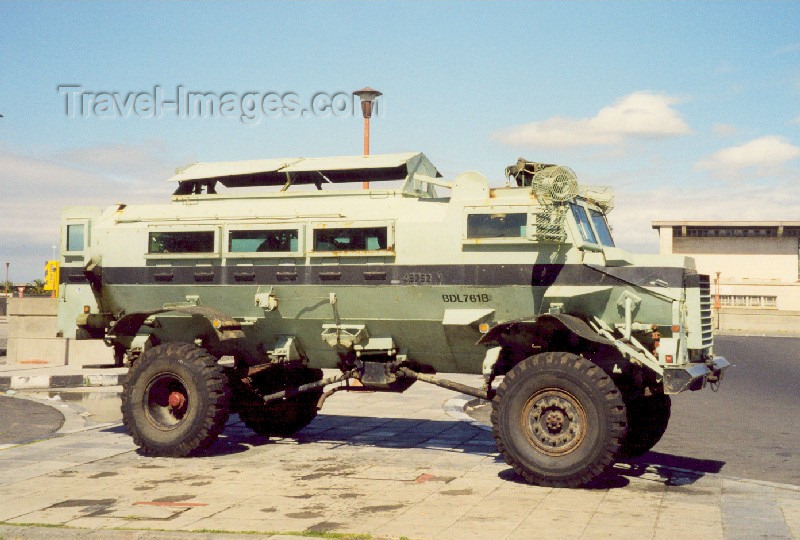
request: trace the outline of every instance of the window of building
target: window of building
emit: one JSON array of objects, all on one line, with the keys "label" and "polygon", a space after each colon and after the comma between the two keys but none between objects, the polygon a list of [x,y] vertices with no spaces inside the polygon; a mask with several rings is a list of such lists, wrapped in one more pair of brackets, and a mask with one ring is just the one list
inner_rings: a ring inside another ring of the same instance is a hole
[{"label": "window of building", "polygon": [[297,252],[299,247],[299,235],[297,229],[280,229],[278,230],[233,230],[229,232],[228,241],[228,251],[232,253],[264,253]]},{"label": "window of building", "polygon": [[148,254],[175,254],[198,253],[214,253],[215,231],[193,231],[165,232],[149,232]]},{"label": "window of building", "polygon": [[84,250],[85,246],[84,238],[85,224],[74,224],[72,225],[67,225],[67,240],[66,251],[71,252],[79,252]]},{"label": "window of building", "polygon": [[388,249],[387,238],[387,227],[381,227],[328,228],[314,230],[313,246],[315,251],[329,252],[338,251],[379,251]]},{"label": "window of building", "polygon": [[518,238],[526,236],[527,226],[527,213],[501,213],[485,214],[469,214],[467,217],[467,238],[471,239],[482,238]]},{"label": "window of building", "polygon": [[[758,227],[753,228],[697,227],[686,227],[686,237],[777,237],[777,227],[758,228]],[[675,236],[681,236],[681,227],[674,227]]]},{"label": "window of building", "polygon": [[720,295],[720,306],[725,307],[761,308],[772,309],[777,308],[777,296],[745,295]]}]

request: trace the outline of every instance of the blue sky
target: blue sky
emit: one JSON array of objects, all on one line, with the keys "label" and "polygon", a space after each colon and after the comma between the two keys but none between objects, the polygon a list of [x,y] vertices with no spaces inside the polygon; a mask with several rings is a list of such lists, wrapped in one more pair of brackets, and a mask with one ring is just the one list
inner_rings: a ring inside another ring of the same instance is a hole
[{"label": "blue sky", "polygon": [[658,235],[649,227],[652,219],[800,219],[800,2],[484,2],[100,3],[4,3],[0,4],[0,211],[0,259],[12,261],[12,280],[36,279],[58,236],[58,211],[65,205],[168,201],[170,186],[163,182],[176,168],[189,162],[292,156],[349,155],[361,152],[360,117],[272,117],[245,124],[239,118],[119,117],[69,117],[59,85],[78,84],[87,92],[146,93],[159,85],[169,97],[181,86],[191,91],[222,93],[293,93],[305,104],[317,92],[348,92],[369,85],[384,92],[381,114],[372,123],[372,153],[423,150],[446,176],[477,169],[501,186],[503,168],[520,157],[571,166],[583,181],[614,186],[618,203],[610,218],[620,245],[634,251],[656,252]]}]

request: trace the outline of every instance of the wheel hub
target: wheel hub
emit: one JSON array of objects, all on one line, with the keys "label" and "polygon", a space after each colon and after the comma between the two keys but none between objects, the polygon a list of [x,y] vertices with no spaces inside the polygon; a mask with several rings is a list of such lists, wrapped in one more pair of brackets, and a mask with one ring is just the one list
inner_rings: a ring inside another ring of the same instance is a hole
[{"label": "wheel hub", "polygon": [[559,433],[564,423],[564,417],[563,412],[559,411],[552,411],[547,414],[546,419],[546,425],[550,433]]},{"label": "wheel hub", "polygon": [[577,448],[584,439],[586,431],[586,414],[581,405],[576,398],[564,390],[556,388],[549,388],[540,391],[531,397],[526,404],[521,420],[523,424],[523,430],[530,443],[543,453],[554,456],[562,455],[570,452]]},{"label": "wheel hub", "polygon": [[182,393],[178,391],[174,391],[169,395],[168,402],[169,406],[174,410],[179,410],[183,408],[186,403],[186,396]]},{"label": "wheel hub", "polygon": [[186,415],[190,402],[189,392],[181,379],[173,373],[161,373],[150,381],[143,396],[144,402],[144,407],[148,421],[155,427],[161,430],[168,430],[177,426]]}]

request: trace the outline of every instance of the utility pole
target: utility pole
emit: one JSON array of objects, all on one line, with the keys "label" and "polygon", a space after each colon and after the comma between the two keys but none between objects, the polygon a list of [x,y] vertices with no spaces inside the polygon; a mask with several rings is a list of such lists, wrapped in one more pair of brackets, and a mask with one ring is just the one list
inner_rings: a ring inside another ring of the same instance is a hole
[{"label": "utility pole", "polygon": [[716,322],[715,329],[720,329],[720,310],[721,306],[720,291],[719,289],[720,285],[720,278],[721,272],[717,271],[716,273],[716,277],[714,281],[715,290],[714,291],[714,309],[716,316]]}]

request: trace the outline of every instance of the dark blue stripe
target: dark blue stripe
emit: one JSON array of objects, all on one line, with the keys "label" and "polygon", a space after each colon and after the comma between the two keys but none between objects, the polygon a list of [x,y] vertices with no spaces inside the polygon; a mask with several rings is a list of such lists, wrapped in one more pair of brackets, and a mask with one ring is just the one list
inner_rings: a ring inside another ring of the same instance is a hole
[{"label": "dark blue stripe", "polygon": [[[339,265],[284,266],[280,265],[194,267],[190,266],[160,267],[102,267],[102,283],[108,285],[150,285],[154,284],[187,285],[195,284],[210,285],[292,284],[299,285],[416,285],[421,286],[440,285],[502,286],[507,285],[534,286],[597,286],[618,285],[623,281],[641,286],[649,286],[658,279],[672,287],[696,286],[696,280],[685,277],[683,267],[603,267],[595,268],[581,264],[439,265]],[[81,268],[61,267],[61,283],[87,283]]]}]

